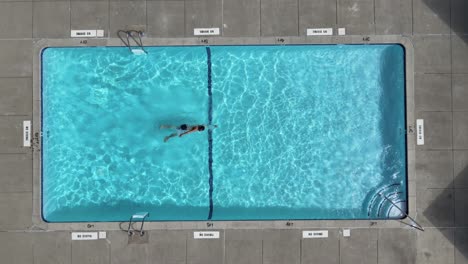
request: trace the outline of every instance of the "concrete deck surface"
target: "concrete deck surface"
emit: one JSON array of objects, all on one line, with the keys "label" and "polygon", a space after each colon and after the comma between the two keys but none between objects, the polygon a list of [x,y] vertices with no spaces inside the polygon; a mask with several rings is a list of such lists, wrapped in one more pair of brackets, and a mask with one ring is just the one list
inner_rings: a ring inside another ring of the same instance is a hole
[{"label": "concrete deck surface", "polygon": [[[0,263],[207,263],[392,263],[457,264],[468,263],[468,15],[468,1],[464,0],[163,0],[64,0],[44,1],[0,0]],[[220,240],[193,240],[192,230],[153,230],[148,232],[148,244],[129,244],[125,232],[109,230],[107,239],[92,241],[70,241],[70,231],[43,232],[32,224],[32,150],[22,147],[22,120],[32,120],[32,99],[33,57],[33,45],[38,39],[69,38],[71,29],[104,29],[107,37],[114,37],[116,30],[128,27],[139,27],[145,29],[148,37],[192,37],[194,27],[219,27],[223,36],[235,37],[304,36],[307,27],[345,27],[349,35],[405,35],[413,41],[415,56],[414,80],[415,117],[425,119],[426,145],[415,147],[415,174],[411,180],[416,181],[416,204],[410,204],[410,213],[426,228],[425,233],[406,228],[359,227],[351,230],[351,238],[343,237],[340,229],[329,228],[329,238],[301,240],[300,229],[290,227],[271,229],[216,229],[222,232]]]}]

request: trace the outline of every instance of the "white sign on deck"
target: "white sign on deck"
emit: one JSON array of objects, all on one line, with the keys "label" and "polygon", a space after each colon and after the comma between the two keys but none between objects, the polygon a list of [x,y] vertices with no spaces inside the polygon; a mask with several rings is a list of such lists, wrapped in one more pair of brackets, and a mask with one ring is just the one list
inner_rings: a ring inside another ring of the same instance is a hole
[{"label": "white sign on deck", "polygon": [[99,37],[104,37],[104,30],[96,30],[96,36]]},{"label": "white sign on deck", "polygon": [[343,236],[346,237],[350,237],[350,229],[343,229]]},{"label": "white sign on deck", "polygon": [[97,36],[97,30],[71,30],[71,37],[78,38],[95,37]]},{"label": "white sign on deck", "polygon": [[194,232],[194,239],[219,239],[220,236],[219,231],[198,231]]},{"label": "white sign on deck", "polygon": [[422,119],[417,119],[416,130],[417,128],[417,145],[424,145],[424,120]]},{"label": "white sign on deck", "polygon": [[219,35],[220,33],[220,29],[218,28],[194,28],[194,34],[195,36],[212,35]]},{"label": "white sign on deck", "polygon": [[328,236],[328,230],[315,230],[313,231],[303,231],[302,234],[303,238],[327,238]]},{"label": "white sign on deck", "polygon": [[99,239],[106,239],[107,236],[105,231],[100,231],[99,233],[98,231],[98,235]]},{"label": "white sign on deck", "polygon": [[29,121],[23,121],[23,146],[26,147],[30,147],[31,145],[31,121],[27,120]]},{"label": "white sign on deck", "polygon": [[307,29],[306,33],[308,37],[309,36],[318,36],[329,35],[333,35],[333,29],[331,28],[310,28],[312,29]]},{"label": "white sign on deck", "polygon": [[97,240],[98,238],[98,233],[96,232],[72,232],[72,240]]}]

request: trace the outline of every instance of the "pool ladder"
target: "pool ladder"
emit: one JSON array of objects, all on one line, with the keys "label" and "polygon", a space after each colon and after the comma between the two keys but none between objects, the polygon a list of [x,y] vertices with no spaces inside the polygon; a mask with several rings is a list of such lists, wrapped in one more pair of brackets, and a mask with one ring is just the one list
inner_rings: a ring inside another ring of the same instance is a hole
[{"label": "pool ladder", "polygon": [[[118,30],[117,34],[119,38],[125,46],[129,48],[130,51],[136,55],[147,54],[147,52],[144,48],[141,37],[145,35],[143,31],[131,30]],[[131,47],[136,47],[131,45],[131,40],[133,40],[138,48],[136,49],[135,49]]]},{"label": "pool ladder", "polygon": [[[146,218],[149,217],[149,213],[147,212],[140,212],[132,215],[130,218],[128,227],[127,232],[128,235],[131,236],[136,232],[137,234],[138,232],[140,236],[143,236],[145,232],[143,230],[144,223]],[[132,224],[136,223],[137,221],[141,221],[141,225],[139,230],[134,229]]]}]

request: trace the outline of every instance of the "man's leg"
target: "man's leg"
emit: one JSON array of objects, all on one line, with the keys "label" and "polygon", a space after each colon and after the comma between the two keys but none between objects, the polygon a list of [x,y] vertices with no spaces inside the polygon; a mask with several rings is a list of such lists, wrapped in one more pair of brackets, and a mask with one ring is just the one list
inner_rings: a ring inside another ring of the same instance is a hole
[{"label": "man's leg", "polygon": [[177,127],[176,126],[168,125],[162,125],[161,124],[160,129],[176,129]]},{"label": "man's leg", "polygon": [[167,142],[170,138],[175,137],[179,134],[177,133],[174,133],[170,134],[171,135],[165,137],[164,140],[164,142]]}]

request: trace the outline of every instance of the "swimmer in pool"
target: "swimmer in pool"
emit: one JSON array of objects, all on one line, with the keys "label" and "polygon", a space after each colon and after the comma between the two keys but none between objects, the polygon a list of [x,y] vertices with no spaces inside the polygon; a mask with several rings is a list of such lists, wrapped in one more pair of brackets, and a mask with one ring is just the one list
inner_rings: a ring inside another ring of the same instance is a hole
[{"label": "swimmer in pool", "polygon": [[174,129],[178,131],[169,135],[164,138],[164,142],[166,142],[171,138],[178,136],[181,137],[186,135],[197,131],[201,132],[205,130],[206,128],[211,129],[217,128],[217,125],[213,125],[209,126],[205,125],[196,125],[190,126],[186,124],[183,124],[179,126],[166,125],[162,125],[161,124],[160,129]]}]

